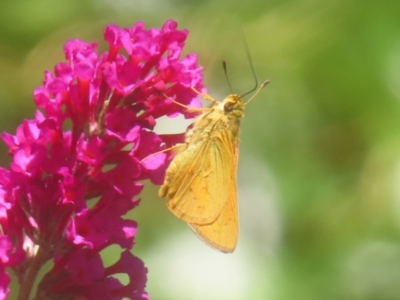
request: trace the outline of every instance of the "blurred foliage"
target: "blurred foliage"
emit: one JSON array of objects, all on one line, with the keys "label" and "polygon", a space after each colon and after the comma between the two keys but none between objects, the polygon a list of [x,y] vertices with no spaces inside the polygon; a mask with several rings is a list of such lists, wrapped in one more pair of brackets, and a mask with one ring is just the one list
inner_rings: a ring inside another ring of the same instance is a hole
[{"label": "blurred foliage", "polygon": [[[139,234],[135,251],[149,267],[149,291],[153,299],[268,299],[273,300],[304,299],[400,299],[400,184],[400,33],[400,1],[349,0],[327,1],[308,0],[190,1],[174,0],[110,1],[79,0],[61,1],[39,0],[3,0],[0,5],[0,128],[11,133],[23,119],[33,117],[32,90],[41,83],[44,71],[63,59],[62,46],[67,39],[80,38],[90,41],[101,41],[104,25],[111,22],[127,27],[141,19],[149,26],[160,26],[171,17],[191,32],[185,52],[196,52],[205,70],[205,79],[211,95],[219,99],[230,92],[220,64],[223,59],[228,62],[228,73],[235,92],[243,93],[254,85],[245,50],[244,31],[259,80],[271,79],[271,84],[247,108],[243,126],[239,172],[239,183],[241,214],[241,234],[237,251],[229,257],[211,254],[212,250],[198,242],[193,251],[183,246],[195,239],[183,223],[171,216],[157,195],[155,187],[148,186],[142,196],[142,205],[131,214],[139,223]],[[0,165],[7,166],[9,162],[5,147],[1,145]],[[226,273],[216,278],[220,261],[227,261]],[[185,236],[183,244],[176,242],[180,236]],[[188,284],[198,280],[197,289]],[[181,267],[193,265],[187,272]],[[114,253],[107,253],[110,262]]]}]

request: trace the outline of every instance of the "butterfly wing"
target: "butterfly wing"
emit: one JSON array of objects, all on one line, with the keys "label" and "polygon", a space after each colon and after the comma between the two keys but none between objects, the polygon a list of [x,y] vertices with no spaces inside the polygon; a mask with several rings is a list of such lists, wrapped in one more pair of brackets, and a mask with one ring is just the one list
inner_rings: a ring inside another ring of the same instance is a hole
[{"label": "butterfly wing", "polygon": [[212,136],[189,143],[186,149],[178,153],[168,168],[165,181],[163,185],[160,189],[159,196],[167,198],[167,207],[179,218],[189,223],[202,224],[207,224],[211,223],[217,219],[226,203],[231,180],[232,166],[232,155],[231,146],[227,146],[226,136],[224,139],[219,133]]},{"label": "butterfly wing", "polygon": [[234,151],[234,166],[233,171],[230,175],[229,195],[225,205],[217,219],[212,224],[189,224],[189,225],[198,237],[211,247],[217,250],[226,253],[232,253],[236,247],[238,236],[238,219],[236,177],[236,170],[238,158],[238,148],[236,144]]}]

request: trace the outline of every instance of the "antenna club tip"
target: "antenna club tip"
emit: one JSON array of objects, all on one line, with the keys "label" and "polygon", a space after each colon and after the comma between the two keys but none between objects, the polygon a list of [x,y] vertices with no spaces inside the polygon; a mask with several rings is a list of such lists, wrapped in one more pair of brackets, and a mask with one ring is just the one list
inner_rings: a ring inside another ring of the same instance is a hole
[{"label": "antenna club tip", "polygon": [[270,83],[270,80],[266,80],[260,85],[263,87]]}]

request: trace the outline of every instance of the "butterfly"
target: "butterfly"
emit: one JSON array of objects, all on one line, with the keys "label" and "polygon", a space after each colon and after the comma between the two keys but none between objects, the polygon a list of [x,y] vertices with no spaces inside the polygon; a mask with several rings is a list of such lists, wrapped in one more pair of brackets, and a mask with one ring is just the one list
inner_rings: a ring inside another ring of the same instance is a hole
[{"label": "butterfly", "polygon": [[198,92],[203,98],[212,102],[211,106],[206,108],[196,108],[201,114],[186,133],[185,143],[176,147],[177,153],[169,165],[164,182],[159,191],[159,196],[166,199],[166,203],[169,210],[180,219],[188,223],[198,237],[211,247],[225,253],[231,253],[236,249],[239,228],[238,223],[237,188],[236,180],[239,151],[240,120],[244,117],[245,106],[270,82],[266,80],[248,101],[244,103],[243,96],[236,94],[231,94],[222,101],[216,100],[209,95]]}]

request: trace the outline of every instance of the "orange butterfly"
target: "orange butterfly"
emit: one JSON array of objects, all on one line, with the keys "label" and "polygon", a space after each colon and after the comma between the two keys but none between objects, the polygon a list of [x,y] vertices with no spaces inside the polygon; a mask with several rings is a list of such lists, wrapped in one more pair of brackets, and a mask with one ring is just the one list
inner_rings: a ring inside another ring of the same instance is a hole
[{"label": "orange butterfly", "polygon": [[[198,237],[211,247],[225,253],[232,253],[237,245],[238,231],[238,217],[236,175],[237,171],[240,122],[243,116],[246,104],[250,102],[269,81],[265,81],[251,98],[245,103],[242,96],[235,94],[230,95],[221,102],[214,99],[208,95],[199,93],[206,99],[214,103],[208,108],[195,108],[203,112],[195,121],[192,127],[186,134],[185,144],[179,146],[178,152],[167,169],[165,180],[159,191],[159,196],[167,199],[167,206],[172,213],[189,224]],[[180,104],[171,99],[174,103]]]}]

